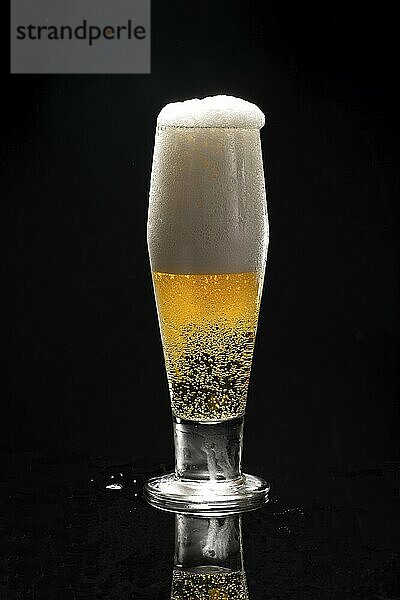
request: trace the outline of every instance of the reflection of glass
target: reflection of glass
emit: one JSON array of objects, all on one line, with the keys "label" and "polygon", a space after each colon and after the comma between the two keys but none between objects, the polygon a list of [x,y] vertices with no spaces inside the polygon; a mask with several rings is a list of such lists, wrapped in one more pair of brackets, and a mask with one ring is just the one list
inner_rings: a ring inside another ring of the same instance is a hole
[{"label": "reflection of glass", "polygon": [[148,245],[171,400],[175,438],[176,469],[173,475],[151,480],[146,487],[147,496],[154,505],[171,510],[201,513],[205,510],[220,510],[223,515],[235,509],[254,508],[265,501],[268,488],[264,480],[241,474],[242,430],[268,245],[268,229],[263,168],[259,131],[264,123],[264,116],[256,106],[236,98],[219,96],[211,98],[167,105],[158,117],[151,181],[148,226]]},{"label": "reflection of glass", "polygon": [[248,600],[247,584],[243,567],[241,525],[241,515],[210,519],[191,517],[180,514],[176,515],[175,536],[175,561],[172,585],[171,600]]}]

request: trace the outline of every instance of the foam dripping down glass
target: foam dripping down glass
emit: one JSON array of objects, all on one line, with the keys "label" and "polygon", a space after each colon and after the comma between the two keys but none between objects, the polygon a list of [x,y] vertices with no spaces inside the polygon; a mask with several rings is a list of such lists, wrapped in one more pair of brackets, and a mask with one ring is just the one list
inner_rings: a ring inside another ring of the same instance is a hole
[{"label": "foam dripping down glass", "polygon": [[258,106],[228,95],[168,104],[158,115],[151,179],[148,221],[148,246],[172,407],[175,447],[175,473],[149,480],[145,487],[145,494],[150,503],[160,508],[190,514],[207,514],[211,511],[223,515],[256,508],[267,500],[268,486],[262,479],[241,473],[243,424],[268,247],[268,225],[260,133],[265,120]]}]

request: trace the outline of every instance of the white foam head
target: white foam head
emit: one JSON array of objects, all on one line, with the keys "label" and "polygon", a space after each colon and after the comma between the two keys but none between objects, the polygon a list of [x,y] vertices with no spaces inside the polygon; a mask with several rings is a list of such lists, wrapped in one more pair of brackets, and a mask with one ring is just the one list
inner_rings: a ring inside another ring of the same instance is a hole
[{"label": "white foam head", "polygon": [[152,270],[170,273],[206,273],[263,272],[268,244],[268,228],[265,193],[265,187],[259,129],[264,123],[264,115],[256,106],[244,100],[227,96],[218,96],[167,105],[159,114],[153,158],[148,221],[148,243]]},{"label": "white foam head", "polygon": [[167,104],[159,114],[157,122],[158,126],[183,127],[236,128],[253,129],[259,129],[263,127],[265,123],[265,117],[262,111],[254,104],[240,98],[224,95],[217,95],[200,99],[194,99]]}]

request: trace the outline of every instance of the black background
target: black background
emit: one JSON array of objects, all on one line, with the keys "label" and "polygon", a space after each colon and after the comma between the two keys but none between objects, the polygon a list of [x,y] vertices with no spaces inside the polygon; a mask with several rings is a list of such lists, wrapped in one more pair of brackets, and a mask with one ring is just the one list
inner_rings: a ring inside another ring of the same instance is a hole
[{"label": "black background", "polygon": [[170,463],[173,455],[169,401],[146,248],[146,226],[149,180],[156,115],[166,102],[221,93],[240,96],[260,105],[268,120],[262,132],[271,234],[265,289],[246,419],[245,464],[273,474],[282,462],[339,466],[393,460],[398,453],[397,357],[398,321],[398,122],[396,20],[390,4],[299,2],[152,0],[152,75],[10,76],[6,47],[3,64],[1,162],[3,188],[1,240],[5,360],[1,404],[1,450],[80,454],[130,460],[145,457]]}]

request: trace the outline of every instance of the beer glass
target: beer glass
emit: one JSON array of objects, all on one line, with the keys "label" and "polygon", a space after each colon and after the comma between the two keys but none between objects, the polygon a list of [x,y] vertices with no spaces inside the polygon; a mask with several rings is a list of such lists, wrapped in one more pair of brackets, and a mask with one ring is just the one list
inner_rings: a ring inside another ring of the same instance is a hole
[{"label": "beer glass", "polygon": [[243,424],[268,246],[268,225],[260,133],[265,117],[256,106],[244,100],[227,96],[217,96],[167,105],[158,116],[151,178],[148,223],[148,247],[171,400],[175,447],[175,473],[148,480],[144,491],[151,504],[172,511],[200,514],[212,510],[221,514],[253,509],[266,501],[268,489],[266,482],[257,477],[243,474],[241,468]]}]

